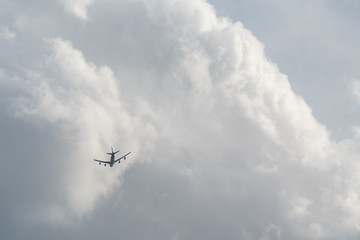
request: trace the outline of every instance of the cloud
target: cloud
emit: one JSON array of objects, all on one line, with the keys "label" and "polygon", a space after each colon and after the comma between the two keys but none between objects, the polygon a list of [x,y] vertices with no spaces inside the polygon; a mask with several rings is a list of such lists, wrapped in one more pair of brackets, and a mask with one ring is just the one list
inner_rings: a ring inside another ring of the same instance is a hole
[{"label": "cloud", "polygon": [[[26,153],[19,152],[19,162],[25,164],[27,171],[20,170],[26,181],[23,186],[8,174],[1,175],[25,192],[13,193],[2,184],[7,194],[22,203],[27,189],[34,191],[19,214],[27,226],[37,218],[35,229],[52,226],[45,235],[60,238],[69,237],[69,229],[81,239],[95,238],[99,236],[115,237],[119,234],[126,238],[187,239],[214,238],[241,239],[335,239],[341,237],[351,239],[359,230],[358,160],[359,156],[358,136],[339,142],[332,140],[328,129],[314,118],[311,109],[302,98],[294,93],[287,78],[265,55],[263,45],[240,23],[217,17],[214,9],[203,0],[166,1],[152,0],[148,1],[112,1],[94,6],[92,21],[82,26],[82,32],[58,32],[59,37],[31,37],[47,52],[31,52],[38,61],[25,67],[12,66],[13,70],[3,69],[0,75],[1,90],[5,94],[0,97],[10,104],[0,104],[2,111],[7,113],[0,121],[8,127],[3,136],[25,145],[30,144]],[[112,145],[132,153],[128,159],[113,169],[98,166],[92,159],[108,157],[103,155]],[[11,157],[12,146],[8,143],[4,153]],[[13,162],[5,162],[6,166],[14,167]],[[81,6],[86,7],[91,2],[82,2]],[[34,166],[23,160],[26,156]],[[22,129],[24,139],[16,129]],[[7,205],[11,200],[3,200]]]},{"label": "cloud", "polygon": [[87,8],[92,4],[93,4],[94,0],[62,0],[62,4],[63,4],[66,10],[75,16],[83,20],[88,20]]},{"label": "cloud", "polygon": [[[86,61],[80,51],[72,47],[70,42],[58,38],[48,41],[52,52],[47,57],[43,67],[44,73],[28,72],[28,81],[26,86],[29,97],[17,99],[14,104],[18,118],[32,118],[42,122],[47,122],[53,126],[56,134],[72,145],[77,151],[71,154],[71,159],[63,160],[75,170],[67,169],[63,180],[64,184],[60,188],[65,193],[65,206],[51,206],[47,214],[51,218],[60,218],[55,220],[66,221],[73,216],[80,217],[92,209],[97,198],[102,195],[106,195],[114,184],[118,183],[117,176],[126,169],[127,164],[110,174],[98,172],[98,168],[89,160],[109,147],[108,143],[119,143],[117,136],[121,134],[124,140],[132,134],[135,127],[141,128],[141,122],[129,115],[122,105],[116,79],[110,69],[105,66],[97,67],[93,64]],[[123,147],[128,146],[136,151],[139,145],[135,143],[136,135],[133,135],[133,141],[122,144]],[[70,212],[70,216],[63,216],[64,212]],[[147,129],[143,129],[143,134],[147,134]]]},{"label": "cloud", "polygon": [[10,28],[7,27],[3,27],[1,31],[1,33],[2,37],[6,39],[7,40],[11,40],[15,38],[16,37],[16,33],[8,29]]}]

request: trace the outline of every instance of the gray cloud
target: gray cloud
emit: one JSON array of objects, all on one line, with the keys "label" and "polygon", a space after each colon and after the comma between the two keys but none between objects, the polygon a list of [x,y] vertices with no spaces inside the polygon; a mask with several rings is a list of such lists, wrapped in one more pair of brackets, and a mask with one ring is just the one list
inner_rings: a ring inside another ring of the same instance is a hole
[{"label": "gray cloud", "polygon": [[[54,15],[48,16],[50,24],[17,24],[9,22],[8,26],[14,26],[15,38],[11,39],[21,46],[35,46],[21,54],[16,46],[4,40],[0,44],[7,47],[0,76],[1,93],[1,140],[2,146],[1,190],[5,198],[1,199],[3,229],[8,237],[93,239],[101,237],[112,237],[162,239],[297,239],[355,239],[359,228],[357,160],[359,156],[357,137],[339,142],[334,141],[326,128],[315,119],[310,108],[303,99],[292,91],[287,77],[278,70],[277,66],[265,57],[264,46],[240,23],[216,17],[214,9],[204,1],[121,1],[93,2],[90,8],[85,1],[83,6],[87,11],[87,21],[69,16],[53,6]],[[130,157],[115,168],[103,168],[92,162],[92,158],[103,158],[111,145],[124,151],[133,151]],[[26,19],[36,20],[44,9],[38,6],[35,14],[27,13]],[[18,62],[8,62],[5,57],[14,54],[25,59]],[[11,19],[19,19],[18,12],[16,8]],[[56,31],[49,26],[59,26]]]}]

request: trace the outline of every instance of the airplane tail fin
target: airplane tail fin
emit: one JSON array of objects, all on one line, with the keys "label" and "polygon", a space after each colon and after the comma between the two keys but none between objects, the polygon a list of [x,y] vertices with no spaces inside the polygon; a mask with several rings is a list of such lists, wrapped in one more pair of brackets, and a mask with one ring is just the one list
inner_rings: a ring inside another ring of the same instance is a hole
[{"label": "airplane tail fin", "polygon": [[111,153],[107,153],[107,154],[112,155],[114,153],[113,150],[113,147],[111,147],[111,151],[112,151]]},{"label": "airplane tail fin", "polygon": [[119,150],[115,152],[113,151],[113,147],[111,147],[112,152],[110,153],[106,153],[110,155],[115,154],[119,152]]}]

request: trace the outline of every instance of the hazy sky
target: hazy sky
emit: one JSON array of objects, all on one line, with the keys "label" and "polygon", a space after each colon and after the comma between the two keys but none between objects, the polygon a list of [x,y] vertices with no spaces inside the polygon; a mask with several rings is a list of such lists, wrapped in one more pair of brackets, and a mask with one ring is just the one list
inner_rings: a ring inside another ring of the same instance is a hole
[{"label": "hazy sky", "polygon": [[[358,239],[360,235],[360,130],[359,125],[360,83],[358,66],[360,54],[357,48],[359,36],[360,4],[355,1],[295,1],[271,0],[265,1],[205,0],[108,0],[8,1],[0,2],[0,160],[0,232],[3,239],[97,239],[102,238],[141,239],[239,239],[251,240]],[[100,166],[91,159],[107,159],[111,146],[123,153],[131,151],[131,156],[113,168]]]}]

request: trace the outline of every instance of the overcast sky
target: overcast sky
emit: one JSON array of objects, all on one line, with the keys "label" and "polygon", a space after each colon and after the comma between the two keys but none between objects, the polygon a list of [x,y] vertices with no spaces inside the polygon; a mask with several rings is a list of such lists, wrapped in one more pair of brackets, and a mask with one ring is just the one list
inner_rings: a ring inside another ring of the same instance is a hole
[{"label": "overcast sky", "polygon": [[[337,239],[356,240],[360,235],[360,122],[360,75],[358,67],[360,54],[357,48],[359,37],[360,4],[355,1],[292,1],[274,0],[260,1],[210,0],[108,0],[8,1],[0,2],[0,192],[0,232],[3,239],[97,239],[102,238],[142,239],[218,239],[272,240]],[[132,152],[127,159],[112,168],[97,165],[92,159],[106,159],[112,146],[121,153]]]}]

